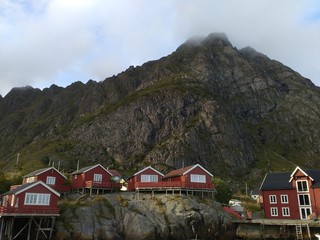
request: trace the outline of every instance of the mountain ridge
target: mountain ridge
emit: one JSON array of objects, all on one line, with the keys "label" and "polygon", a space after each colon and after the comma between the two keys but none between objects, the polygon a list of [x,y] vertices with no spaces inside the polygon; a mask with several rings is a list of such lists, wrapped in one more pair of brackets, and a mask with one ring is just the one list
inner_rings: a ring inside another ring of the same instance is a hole
[{"label": "mountain ridge", "polygon": [[268,171],[278,171],[288,167],[283,158],[308,167],[319,167],[319,131],[316,126],[320,123],[320,91],[312,82],[286,66],[249,47],[237,50],[223,33],[213,33],[204,38],[193,38],[188,40],[168,56],[133,67],[100,82],[90,80],[86,83],[76,82],[65,88],[54,85],[41,91],[30,87],[13,89],[4,97],[0,99],[0,161],[9,169],[13,168],[9,163],[15,160],[19,151],[22,159],[19,169],[22,173],[47,163],[60,161],[63,168],[70,170],[74,169],[78,160],[87,165],[98,162],[115,167],[129,175],[143,166],[151,164],[162,170],[177,168],[187,164],[199,163],[215,174],[225,178],[231,175],[241,178],[248,174],[260,178]]}]

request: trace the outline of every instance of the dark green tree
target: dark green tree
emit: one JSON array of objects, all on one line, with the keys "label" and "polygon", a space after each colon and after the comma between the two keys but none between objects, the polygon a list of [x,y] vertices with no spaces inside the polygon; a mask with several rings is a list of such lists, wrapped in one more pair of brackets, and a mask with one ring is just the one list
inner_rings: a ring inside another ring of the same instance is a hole
[{"label": "dark green tree", "polygon": [[215,197],[216,201],[219,201],[217,202],[228,204],[228,203],[232,196],[232,192],[230,188],[229,184],[222,179],[218,177],[214,177],[213,180],[213,182],[215,186],[217,192],[216,192]]}]

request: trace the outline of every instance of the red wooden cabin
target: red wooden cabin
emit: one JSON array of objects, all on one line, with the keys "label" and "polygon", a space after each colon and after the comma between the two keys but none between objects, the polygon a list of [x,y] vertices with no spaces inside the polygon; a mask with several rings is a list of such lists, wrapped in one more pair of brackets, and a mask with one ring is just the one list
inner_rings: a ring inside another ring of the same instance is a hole
[{"label": "red wooden cabin", "polygon": [[303,219],[303,220],[320,216],[320,170],[308,170],[304,171],[300,167],[296,167],[292,173],[267,173],[260,188],[263,201],[262,206],[266,218],[271,219]]},{"label": "red wooden cabin", "polygon": [[59,171],[55,168],[53,167],[50,167],[46,168],[40,169],[23,176],[23,184],[29,183],[37,181],[41,181],[45,183],[56,190],[60,192],[65,192],[69,191],[70,187],[66,185],[65,184],[66,177]]},{"label": "red wooden cabin", "polygon": [[161,181],[164,175],[162,173],[155,169],[150,166],[149,166],[145,168],[136,173],[131,177],[127,180],[128,186],[128,191],[130,191],[141,188],[152,188],[159,187],[161,183]]},{"label": "red wooden cabin", "polygon": [[19,186],[14,189],[7,192],[1,195],[0,198],[1,202],[0,207],[0,216],[27,216],[32,215],[55,216],[59,215],[59,210],[57,206],[57,203],[60,196],[60,193],[55,190],[41,181],[35,181],[37,182],[27,183]]},{"label": "red wooden cabin", "polygon": [[172,171],[165,175],[162,180],[169,183],[173,186],[175,186],[186,189],[214,189],[214,186],[212,180],[213,175],[200,165],[199,164],[195,164],[187,167],[175,170]]},{"label": "red wooden cabin", "polygon": [[114,190],[120,190],[121,185],[116,181],[115,177],[117,177],[120,175],[117,171],[113,170],[109,170],[105,168],[102,165],[99,164],[91,166],[85,167],[79,170],[72,173],[71,186],[71,190],[91,188],[100,188]]}]

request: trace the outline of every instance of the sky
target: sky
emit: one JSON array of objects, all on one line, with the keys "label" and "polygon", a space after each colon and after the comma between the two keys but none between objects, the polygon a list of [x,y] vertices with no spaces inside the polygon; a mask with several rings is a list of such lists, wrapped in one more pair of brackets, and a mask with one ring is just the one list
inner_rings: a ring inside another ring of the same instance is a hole
[{"label": "sky", "polygon": [[152,0],[0,0],[0,95],[4,96],[14,87],[30,86],[42,89],[54,84],[65,87],[76,81],[86,82],[90,79],[100,81],[124,71],[131,65],[136,66],[151,60],[156,60],[173,52],[180,45],[193,36],[206,36],[214,32],[225,32],[233,46],[239,49],[249,46],[286,65],[308,78],[316,85],[320,87],[320,0]]}]

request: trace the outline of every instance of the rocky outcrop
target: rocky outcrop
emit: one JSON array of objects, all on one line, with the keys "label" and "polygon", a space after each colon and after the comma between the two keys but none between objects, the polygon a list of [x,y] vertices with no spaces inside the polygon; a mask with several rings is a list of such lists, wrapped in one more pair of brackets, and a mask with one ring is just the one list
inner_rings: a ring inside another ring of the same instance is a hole
[{"label": "rocky outcrop", "polygon": [[72,239],[83,240],[92,240],[96,239],[107,240],[155,239],[159,240],[164,239],[222,239],[226,240],[235,238],[235,230],[231,222],[232,220],[231,216],[224,212],[219,203],[215,202],[211,199],[203,199],[196,197],[192,197],[168,195],[148,195],[140,194],[138,199],[132,192],[127,194],[111,194],[100,196],[91,197],[85,200],[68,200],[60,204],[61,211],[61,215],[56,223],[55,240],[62,240]]}]

